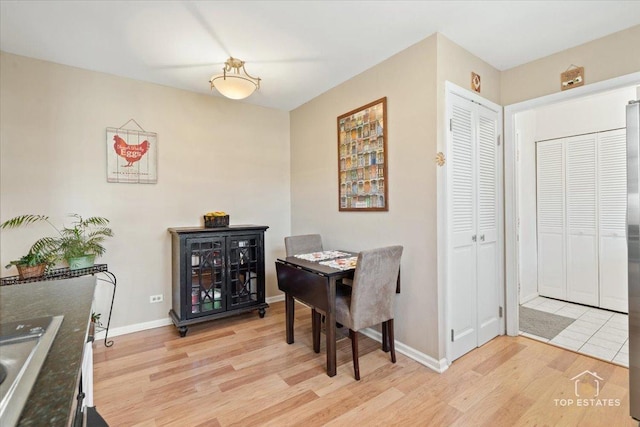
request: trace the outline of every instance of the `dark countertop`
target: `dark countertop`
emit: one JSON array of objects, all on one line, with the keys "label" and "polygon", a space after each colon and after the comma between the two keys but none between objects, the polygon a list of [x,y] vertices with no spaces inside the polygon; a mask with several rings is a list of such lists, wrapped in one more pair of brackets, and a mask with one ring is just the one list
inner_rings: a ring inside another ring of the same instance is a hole
[{"label": "dark countertop", "polygon": [[78,385],[85,341],[86,342],[96,279],[93,275],[78,278],[4,286],[0,286],[0,322],[12,321],[50,315],[63,315],[64,319],[23,410],[18,426],[65,426],[69,424],[78,391]]}]

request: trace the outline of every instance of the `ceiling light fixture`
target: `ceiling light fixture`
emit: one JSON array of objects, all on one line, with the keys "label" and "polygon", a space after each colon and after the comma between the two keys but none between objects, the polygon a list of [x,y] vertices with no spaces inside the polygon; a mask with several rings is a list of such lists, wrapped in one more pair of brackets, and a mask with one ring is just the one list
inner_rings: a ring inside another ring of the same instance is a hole
[{"label": "ceiling light fixture", "polygon": [[223,70],[223,74],[215,75],[210,79],[211,89],[215,88],[224,96],[228,98],[237,100],[246,98],[251,95],[254,91],[260,87],[260,78],[250,76],[246,71],[244,67],[245,62],[236,58],[230,57],[225,63]]}]

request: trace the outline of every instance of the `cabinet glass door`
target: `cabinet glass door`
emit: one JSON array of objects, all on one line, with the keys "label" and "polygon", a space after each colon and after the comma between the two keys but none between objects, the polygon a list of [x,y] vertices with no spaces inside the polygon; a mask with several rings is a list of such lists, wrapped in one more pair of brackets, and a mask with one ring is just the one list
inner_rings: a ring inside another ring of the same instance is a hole
[{"label": "cabinet glass door", "polygon": [[186,306],[187,318],[193,318],[226,310],[224,290],[225,275],[224,254],[224,238],[213,238],[202,238],[186,239],[187,255],[186,260],[188,264],[187,273]]},{"label": "cabinet glass door", "polygon": [[264,291],[259,291],[258,280],[263,280],[263,273],[260,269],[263,267],[261,245],[261,235],[231,236],[228,239],[229,269],[229,296],[227,302],[232,309],[246,305],[253,305],[259,300],[265,297],[260,294]]}]

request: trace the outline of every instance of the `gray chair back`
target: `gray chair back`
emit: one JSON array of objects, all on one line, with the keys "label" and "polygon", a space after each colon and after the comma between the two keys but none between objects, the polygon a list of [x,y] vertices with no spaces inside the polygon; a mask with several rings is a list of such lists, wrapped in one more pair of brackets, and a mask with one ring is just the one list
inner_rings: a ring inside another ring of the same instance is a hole
[{"label": "gray chair back", "polygon": [[401,245],[392,246],[363,251],[359,253],[352,288],[350,305],[351,329],[355,331],[384,322],[394,318],[394,298],[403,249]]},{"label": "gray chair back", "polygon": [[322,240],[320,234],[308,234],[306,235],[301,235],[285,237],[285,242],[286,256],[293,256],[299,254],[303,254],[323,251]]}]

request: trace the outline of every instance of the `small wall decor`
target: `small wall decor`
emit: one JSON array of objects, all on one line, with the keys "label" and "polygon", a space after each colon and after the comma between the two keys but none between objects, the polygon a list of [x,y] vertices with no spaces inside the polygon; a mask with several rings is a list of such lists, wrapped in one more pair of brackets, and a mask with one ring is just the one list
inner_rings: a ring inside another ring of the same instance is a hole
[{"label": "small wall decor", "polygon": [[575,65],[571,64],[565,72],[561,73],[561,91],[584,85],[584,67],[578,67]]},{"label": "small wall decor", "polygon": [[338,150],[339,211],[388,211],[388,194],[387,149],[386,102],[385,97],[337,117]]},{"label": "small wall decor", "polygon": [[[107,181],[117,183],[157,183],[157,134],[145,131],[133,118],[119,128],[106,128],[107,163]],[[130,122],[134,123],[140,130],[125,129]]]},{"label": "small wall decor", "polygon": [[481,76],[472,71],[471,76],[471,87],[475,92],[480,93],[481,91]]}]

